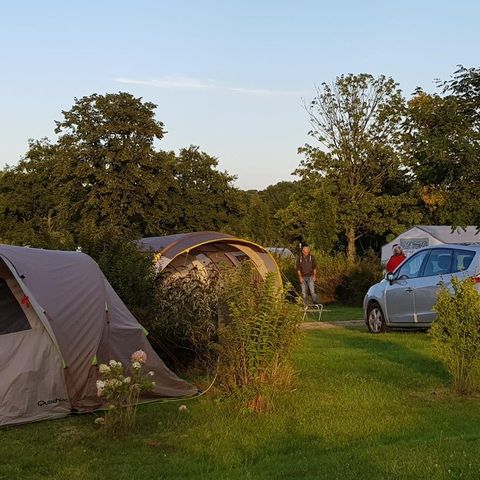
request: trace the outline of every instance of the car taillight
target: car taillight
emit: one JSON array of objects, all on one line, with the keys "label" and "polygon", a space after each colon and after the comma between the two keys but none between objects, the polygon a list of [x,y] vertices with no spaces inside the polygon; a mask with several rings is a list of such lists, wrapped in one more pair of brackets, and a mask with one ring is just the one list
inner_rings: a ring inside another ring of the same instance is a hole
[{"label": "car taillight", "polygon": [[471,277],[472,282],[476,283],[480,283],[480,275],[475,275],[477,276]]}]

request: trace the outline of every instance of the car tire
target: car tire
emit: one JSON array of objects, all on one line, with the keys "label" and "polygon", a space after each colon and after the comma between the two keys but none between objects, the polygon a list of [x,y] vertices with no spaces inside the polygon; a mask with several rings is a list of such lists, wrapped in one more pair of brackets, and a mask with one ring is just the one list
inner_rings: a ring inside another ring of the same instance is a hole
[{"label": "car tire", "polygon": [[385,333],[387,330],[387,328],[384,315],[381,308],[378,303],[375,302],[370,304],[367,310],[367,327],[370,333],[374,334]]}]

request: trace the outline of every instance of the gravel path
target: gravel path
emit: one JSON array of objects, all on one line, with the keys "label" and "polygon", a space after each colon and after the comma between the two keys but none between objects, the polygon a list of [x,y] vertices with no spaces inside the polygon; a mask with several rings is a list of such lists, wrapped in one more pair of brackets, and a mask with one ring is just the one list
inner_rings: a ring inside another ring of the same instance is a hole
[{"label": "gravel path", "polygon": [[365,324],[363,320],[349,320],[345,321],[325,322],[319,321],[321,322],[305,322],[301,324],[301,330],[320,330],[336,328],[343,328],[347,327],[354,328],[366,328]]}]

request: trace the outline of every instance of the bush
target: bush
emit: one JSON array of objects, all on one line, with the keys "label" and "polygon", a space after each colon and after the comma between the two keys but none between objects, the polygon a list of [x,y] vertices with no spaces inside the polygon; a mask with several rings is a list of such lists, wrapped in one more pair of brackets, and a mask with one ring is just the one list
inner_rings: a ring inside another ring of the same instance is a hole
[{"label": "bush", "polygon": [[293,371],[290,361],[292,352],[298,341],[299,335],[298,327],[300,309],[286,300],[286,289],[275,286],[275,276],[271,273],[265,280],[261,279],[250,264],[246,263],[242,266],[230,271],[221,283],[221,297],[226,306],[227,314],[224,326],[220,328],[218,333],[219,355],[219,383],[226,393],[235,395],[241,398],[250,410],[265,411],[271,403],[273,392],[291,383]]},{"label": "bush", "polygon": [[101,238],[82,243],[83,251],[89,255],[96,261],[109,282],[126,305],[143,324],[155,309],[155,275],[153,264],[152,255],[140,252],[133,241],[114,238]]},{"label": "bush", "polygon": [[[338,301],[347,304],[361,305],[368,288],[382,278],[383,273],[379,258],[373,252],[359,260],[353,265],[349,265],[345,255],[341,254],[332,255],[321,253],[315,255],[317,262],[317,276],[316,289],[320,302],[324,304],[334,303]],[[283,274],[283,276],[292,286],[297,296],[301,296],[301,289],[296,268],[296,258],[289,258],[276,259]]]},{"label": "bush", "polygon": [[354,265],[347,265],[344,272],[341,280],[341,284],[337,287],[336,294],[338,301],[344,304],[361,306],[363,302],[364,297],[370,286],[381,280],[383,276],[383,270],[379,258],[372,252],[366,256],[359,260]]},{"label": "bush", "polygon": [[435,351],[445,365],[452,378],[454,388],[458,393],[467,394],[471,392],[476,388],[478,379],[476,375],[480,357],[480,296],[473,282],[469,278],[463,281],[452,277],[453,297],[445,286],[439,292],[437,301],[434,308],[438,315],[437,320],[432,325],[430,333]]},{"label": "bush", "polygon": [[189,271],[174,273],[165,270],[158,276],[155,289],[155,313],[148,323],[147,327],[156,338],[160,339],[168,350],[183,367],[193,366],[208,370],[215,363],[216,355],[214,346],[218,325],[218,297],[217,284],[219,274],[213,267],[206,272],[193,266]]}]

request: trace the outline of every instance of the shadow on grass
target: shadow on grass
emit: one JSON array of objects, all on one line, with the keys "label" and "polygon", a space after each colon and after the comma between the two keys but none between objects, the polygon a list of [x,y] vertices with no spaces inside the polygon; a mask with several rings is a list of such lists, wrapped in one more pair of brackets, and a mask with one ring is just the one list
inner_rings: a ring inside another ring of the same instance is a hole
[{"label": "shadow on grass", "polygon": [[[415,332],[398,332],[381,335],[373,335],[355,328],[342,331],[331,329],[325,333],[329,348],[342,348],[351,351],[351,356],[355,357],[355,351],[363,356],[358,362],[347,366],[347,369],[362,370],[374,379],[383,382],[390,382],[389,376],[397,369],[401,371],[402,375],[409,372],[418,380],[418,376],[430,376],[443,383],[448,383],[449,375],[441,362],[430,355],[418,350],[429,345],[425,333]],[[413,348],[408,344],[416,344],[418,348]]]}]

